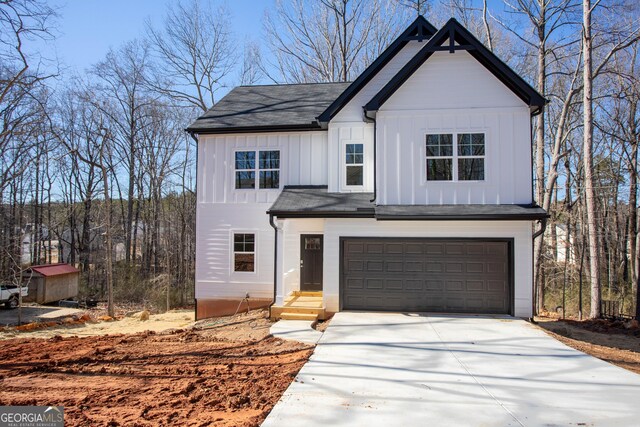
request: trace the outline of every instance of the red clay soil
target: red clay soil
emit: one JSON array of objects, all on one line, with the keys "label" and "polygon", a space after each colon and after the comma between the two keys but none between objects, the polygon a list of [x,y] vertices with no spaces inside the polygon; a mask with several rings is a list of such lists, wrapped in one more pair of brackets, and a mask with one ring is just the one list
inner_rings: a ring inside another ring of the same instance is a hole
[{"label": "red clay soil", "polygon": [[311,347],[266,336],[243,341],[230,339],[215,329],[178,331],[156,334],[149,332],[127,335],[100,336],[83,338],[17,339],[4,341],[0,349],[0,405],[60,405],[65,407],[65,426],[105,425],[110,426],[256,426],[261,423],[311,354]]},{"label": "red clay soil", "polygon": [[539,326],[555,338],[567,345],[588,354],[636,373],[640,374],[640,331],[636,323],[598,319],[581,321],[569,320],[559,320],[547,318],[539,318]]}]

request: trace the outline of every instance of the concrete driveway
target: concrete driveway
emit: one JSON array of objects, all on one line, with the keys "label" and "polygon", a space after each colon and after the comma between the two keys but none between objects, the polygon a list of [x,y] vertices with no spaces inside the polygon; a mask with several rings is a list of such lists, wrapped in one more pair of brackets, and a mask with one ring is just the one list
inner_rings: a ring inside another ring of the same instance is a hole
[{"label": "concrete driveway", "polygon": [[638,426],[640,422],[640,376],[567,347],[526,322],[512,318],[381,313],[342,313],[336,314],[312,356],[265,421],[262,426],[302,425],[306,427],[343,425],[368,427],[382,426]]},{"label": "concrete driveway", "polygon": [[[53,321],[84,312],[82,310],[51,306],[22,306],[22,324],[38,321]],[[0,310],[0,326],[18,325],[18,309],[5,309],[3,306]]]}]

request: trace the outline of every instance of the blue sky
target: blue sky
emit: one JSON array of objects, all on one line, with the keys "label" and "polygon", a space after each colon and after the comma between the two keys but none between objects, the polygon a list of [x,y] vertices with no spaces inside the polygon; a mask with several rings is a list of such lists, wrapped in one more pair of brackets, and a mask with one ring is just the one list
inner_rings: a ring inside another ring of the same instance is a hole
[{"label": "blue sky", "polygon": [[[176,0],[49,0],[49,4],[57,9],[58,13],[56,39],[43,47],[48,51],[41,54],[48,59],[58,58],[63,66],[69,67],[69,71],[81,73],[93,64],[101,60],[111,47],[117,48],[121,43],[144,35],[146,19],[154,23],[160,23],[166,11],[166,6]],[[241,42],[247,37],[258,40],[262,30],[262,22],[265,9],[273,7],[275,0],[231,0],[224,3],[230,11],[232,28],[238,41]]]}]

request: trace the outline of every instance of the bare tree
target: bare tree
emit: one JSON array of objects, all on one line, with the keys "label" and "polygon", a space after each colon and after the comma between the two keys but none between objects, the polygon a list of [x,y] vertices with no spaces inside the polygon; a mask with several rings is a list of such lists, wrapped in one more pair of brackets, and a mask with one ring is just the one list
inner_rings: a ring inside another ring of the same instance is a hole
[{"label": "bare tree", "polygon": [[116,51],[110,50],[105,59],[93,67],[92,73],[97,79],[97,89],[100,93],[100,98],[94,99],[92,95],[88,99],[107,116],[114,127],[113,134],[117,144],[114,148],[119,151],[119,157],[123,164],[127,180],[126,205],[126,212],[123,216],[123,227],[125,238],[125,259],[127,263],[131,262],[133,247],[132,243],[135,239],[134,214],[134,208],[136,196],[136,184],[139,172],[139,152],[144,149],[141,134],[146,122],[144,109],[153,101],[145,85],[149,59],[147,44],[137,41],[127,43]]},{"label": "bare tree", "polygon": [[261,80],[264,74],[262,62],[262,58],[259,45],[251,41],[246,41],[244,47],[243,57],[240,70],[240,85],[252,85]]},{"label": "bare tree", "polygon": [[236,48],[231,36],[229,14],[226,8],[220,6],[215,9],[205,7],[196,0],[183,0],[169,7],[161,28],[147,24],[147,33],[157,64],[148,83],[154,90],[167,96],[180,103],[197,107],[203,112],[209,109],[216,101],[215,92],[224,86],[223,80],[230,74],[237,62]]},{"label": "bare tree", "polygon": [[370,52],[365,56],[376,14],[380,7],[380,0],[315,0],[308,2],[301,0],[277,0],[275,14],[266,14],[265,26],[268,42],[275,61],[274,65],[279,75],[270,77],[273,81],[283,80],[290,83],[349,81],[357,77],[366,66],[371,57],[377,56],[380,52]]}]

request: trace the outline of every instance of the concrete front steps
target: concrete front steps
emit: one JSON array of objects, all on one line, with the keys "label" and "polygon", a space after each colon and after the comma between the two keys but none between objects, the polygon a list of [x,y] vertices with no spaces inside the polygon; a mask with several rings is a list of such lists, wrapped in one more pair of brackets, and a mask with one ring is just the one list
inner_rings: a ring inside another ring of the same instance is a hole
[{"label": "concrete front steps", "polygon": [[286,297],[283,305],[279,306],[275,305],[271,307],[270,317],[273,320],[283,319],[288,320],[302,320],[311,321],[324,320],[326,316],[325,310],[323,304],[322,292],[295,291]]}]

